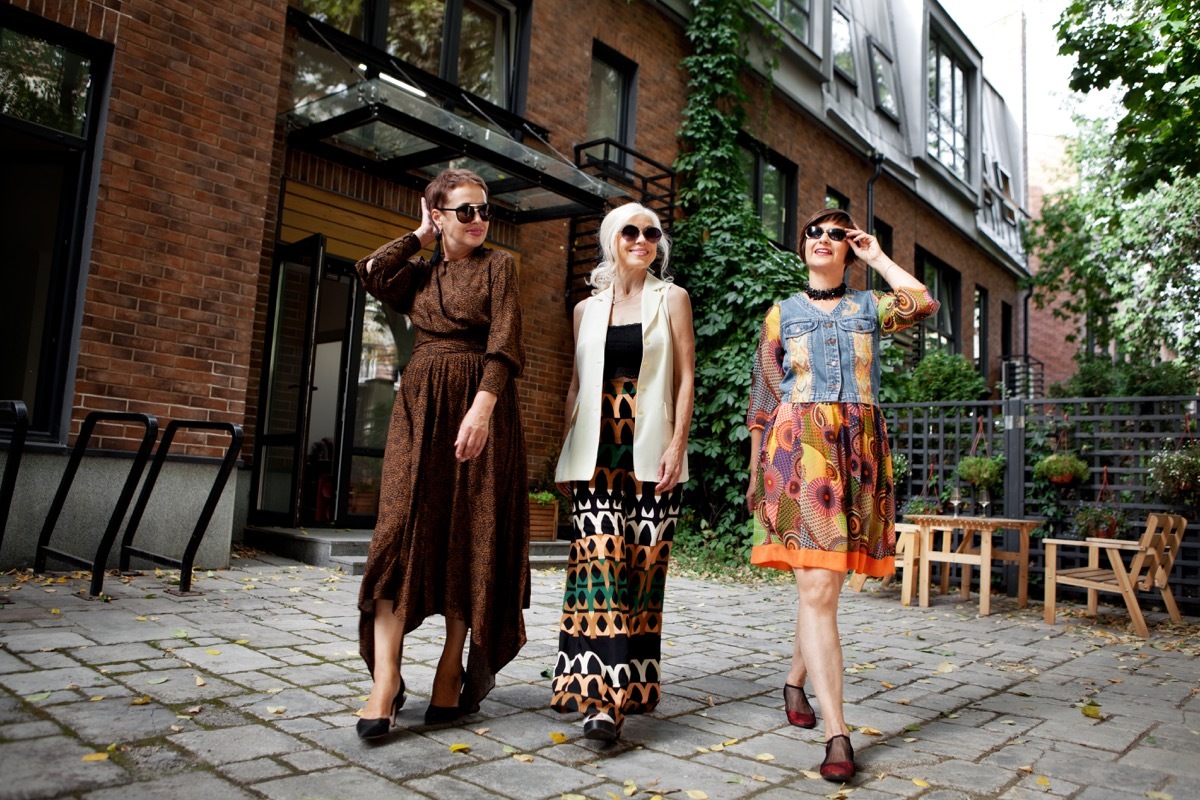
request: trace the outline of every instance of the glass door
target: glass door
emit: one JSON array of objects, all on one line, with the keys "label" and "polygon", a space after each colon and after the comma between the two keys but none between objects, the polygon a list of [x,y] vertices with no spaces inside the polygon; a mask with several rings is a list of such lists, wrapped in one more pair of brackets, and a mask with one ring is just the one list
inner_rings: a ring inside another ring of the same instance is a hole
[{"label": "glass door", "polygon": [[252,481],[252,505],[256,521],[292,527],[300,524],[302,473],[307,447],[307,430],[312,400],[316,313],[326,238],[318,234],[292,244],[280,246],[277,251],[266,346],[265,378],[255,441],[254,469]]}]

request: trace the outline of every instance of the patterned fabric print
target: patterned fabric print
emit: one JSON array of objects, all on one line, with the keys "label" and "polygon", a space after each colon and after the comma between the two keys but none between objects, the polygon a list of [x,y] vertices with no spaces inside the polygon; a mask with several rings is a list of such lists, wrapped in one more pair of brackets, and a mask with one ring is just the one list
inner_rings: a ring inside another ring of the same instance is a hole
[{"label": "patterned fabric print", "polygon": [[573,483],[573,520],[578,538],[572,543],[560,628],[560,642],[553,683],[552,707],[561,712],[607,712],[621,729],[625,715],[653,711],[660,698],[660,663],[663,598],[672,537],[681,509],[682,487],[656,497],[653,482],[637,482],[633,473],[633,429],[636,401],[636,380],[618,379],[605,384],[601,438],[593,480]]},{"label": "patterned fabric print", "polygon": [[878,575],[891,573],[895,546],[893,485],[890,453],[882,415],[874,407],[855,404],[781,404],[765,429],[759,467],[752,563],[779,568],[820,567]]}]

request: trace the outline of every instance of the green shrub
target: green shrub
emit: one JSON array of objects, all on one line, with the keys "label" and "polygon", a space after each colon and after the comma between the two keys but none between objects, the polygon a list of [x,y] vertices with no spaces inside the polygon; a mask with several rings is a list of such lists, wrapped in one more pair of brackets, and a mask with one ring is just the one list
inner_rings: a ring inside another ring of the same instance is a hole
[{"label": "green shrub", "polygon": [[1000,455],[992,457],[988,456],[968,456],[961,459],[956,468],[956,474],[959,479],[978,488],[986,488],[992,490],[999,489],[1002,483],[1005,459]]},{"label": "green shrub", "polygon": [[926,355],[916,366],[908,383],[909,402],[930,402],[975,401],[986,398],[989,394],[986,382],[971,362],[963,356],[938,351]]},{"label": "green shrub", "polygon": [[1086,479],[1090,473],[1086,462],[1072,453],[1054,453],[1037,461],[1032,472],[1035,479],[1043,478],[1053,483],[1065,483],[1080,482]]}]

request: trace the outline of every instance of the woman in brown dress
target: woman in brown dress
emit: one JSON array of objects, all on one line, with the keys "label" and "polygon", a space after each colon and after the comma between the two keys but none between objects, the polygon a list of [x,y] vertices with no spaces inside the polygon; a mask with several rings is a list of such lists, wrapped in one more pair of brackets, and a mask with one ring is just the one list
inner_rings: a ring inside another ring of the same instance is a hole
[{"label": "woman in brown dress", "polygon": [[[360,589],[360,651],[375,681],[356,731],[364,739],[386,735],[406,697],[400,666],[403,637],[434,613],[446,617],[446,637],[425,716],[426,724],[445,723],[474,711],[495,684],[495,674],[515,656],[526,640],[522,610],[529,606],[528,522],[526,453],[514,379],[523,371],[524,354],[516,266],[508,253],[483,247],[490,216],[485,182],[468,170],[445,170],[426,187],[419,229],[385,245],[355,266],[366,291],[410,317],[416,332],[413,355],[403,373],[390,424],[383,469],[379,514]],[[429,261],[415,255],[436,240],[440,242]],[[461,659],[469,630],[471,645],[465,671]]]}]

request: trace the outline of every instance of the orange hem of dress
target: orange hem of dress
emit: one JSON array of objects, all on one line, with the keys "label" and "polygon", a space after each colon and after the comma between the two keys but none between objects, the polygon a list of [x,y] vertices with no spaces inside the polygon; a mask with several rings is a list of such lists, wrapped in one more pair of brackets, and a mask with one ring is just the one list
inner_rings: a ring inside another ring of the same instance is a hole
[{"label": "orange hem of dress", "polygon": [[750,563],[756,566],[784,570],[815,567],[839,571],[853,571],[857,574],[864,574],[870,577],[881,578],[895,574],[894,557],[889,556],[883,559],[872,559],[866,556],[855,557],[844,553],[789,548],[784,545],[775,543],[752,546]]}]

